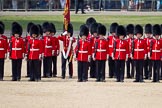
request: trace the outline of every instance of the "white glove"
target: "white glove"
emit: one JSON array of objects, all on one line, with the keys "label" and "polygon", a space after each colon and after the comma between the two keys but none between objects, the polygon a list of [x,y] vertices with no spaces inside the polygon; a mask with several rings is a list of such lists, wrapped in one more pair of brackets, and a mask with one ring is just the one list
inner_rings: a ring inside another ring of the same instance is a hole
[{"label": "white glove", "polygon": [[5,59],[7,59],[7,55],[8,56],[6,52],[5,54]]},{"label": "white glove", "polygon": [[39,55],[39,60],[43,59],[42,58],[42,55],[40,53]]},{"label": "white glove", "polygon": [[63,36],[67,35],[67,31],[66,31],[62,34]]},{"label": "white glove", "polygon": [[27,56],[29,55],[25,54],[24,59],[27,60]]},{"label": "white glove", "polygon": [[112,53],[112,58],[114,61],[114,53]]},{"label": "white glove", "polygon": [[8,58],[10,58],[10,52],[8,52],[7,55]]},{"label": "white glove", "polygon": [[73,37],[70,37],[71,42],[73,39]]},{"label": "white glove", "polygon": [[60,51],[58,49],[57,51],[57,55],[59,55]]},{"label": "white glove", "polygon": [[126,54],[126,61],[128,61],[128,54]]},{"label": "white glove", "polygon": [[107,55],[107,61],[109,59],[109,55]]},{"label": "white glove", "polygon": [[95,60],[94,53],[92,55],[93,60]]},{"label": "white glove", "polygon": [[53,49],[52,51],[52,55],[54,55],[55,51]]},{"label": "white glove", "polygon": [[88,55],[88,62],[92,61],[91,60],[91,55]]},{"label": "white glove", "polygon": [[150,58],[150,52],[148,52],[148,58]]},{"label": "white glove", "polygon": [[147,59],[147,55],[146,53],[144,59],[146,60]]}]

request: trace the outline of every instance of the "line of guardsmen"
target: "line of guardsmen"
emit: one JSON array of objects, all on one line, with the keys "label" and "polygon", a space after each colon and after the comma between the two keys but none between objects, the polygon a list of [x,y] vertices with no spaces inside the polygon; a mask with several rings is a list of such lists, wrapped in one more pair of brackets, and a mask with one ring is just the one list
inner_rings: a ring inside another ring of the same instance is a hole
[{"label": "line of guardsmen", "polygon": [[[61,52],[62,67],[62,79],[66,79],[66,69],[68,65],[69,71],[69,78],[73,78],[73,55],[75,60],[78,64],[77,70],[78,74],[78,82],[84,82],[88,81],[88,72],[90,67],[90,78],[96,78],[96,82],[105,82],[105,74],[106,62],[108,59],[109,74],[109,78],[116,78],[116,82],[124,82],[125,68],[125,62],[126,64],[126,78],[135,78],[134,82],[144,82],[143,78],[144,79],[149,79],[153,78],[153,82],[159,82],[162,78],[162,41],[161,37],[162,29],[161,25],[157,24],[153,25],[147,23],[144,28],[145,34],[143,31],[143,27],[138,24],[134,26],[133,24],[129,24],[125,27],[115,22],[110,25],[110,31],[106,37],[106,28],[103,24],[99,23],[92,17],[91,17],[86,20],[86,23],[80,26],[80,32],[77,38],[73,36],[73,26],[70,22],[67,27],[67,31],[65,31],[60,35],[56,37],[55,35],[56,33],[55,25],[53,23],[45,22],[41,25],[37,25],[31,22],[27,26],[27,33],[25,38],[22,37],[22,33],[23,31],[22,27],[19,23],[15,22],[12,23],[11,36],[8,42],[6,35],[5,37],[4,34],[5,27],[4,23],[0,21],[0,80],[3,80],[4,74],[4,62],[7,57],[11,58],[12,64],[12,81],[21,81],[21,75],[22,59],[25,58],[27,62],[27,77],[30,77],[29,81],[37,81],[41,80],[41,74],[42,60],[43,62],[43,78],[57,77],[57,57],[60,53],[60,48],[59,41],[63,41],[63,48]],[[76,41],[76,46],[73,50],[73,45]]]}]

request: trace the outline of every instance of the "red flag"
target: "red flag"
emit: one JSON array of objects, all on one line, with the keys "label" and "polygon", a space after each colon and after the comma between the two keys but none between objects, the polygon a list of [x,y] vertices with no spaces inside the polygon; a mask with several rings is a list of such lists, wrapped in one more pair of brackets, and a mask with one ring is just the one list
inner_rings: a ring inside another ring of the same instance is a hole
[{"label": "red flag", "polygon": [[64,15],[63,13],[64,17],[64,30],[66,31],[68,27],[68,25],[70,22],[70,0],[66,0],[66,2],[64,10]]}]

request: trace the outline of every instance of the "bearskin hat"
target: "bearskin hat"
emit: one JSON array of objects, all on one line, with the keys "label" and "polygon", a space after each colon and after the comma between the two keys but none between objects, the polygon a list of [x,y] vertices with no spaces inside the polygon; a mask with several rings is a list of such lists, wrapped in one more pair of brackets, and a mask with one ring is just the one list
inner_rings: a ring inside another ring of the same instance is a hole
[{"label": "bearskin hat", "polygon": [[1,20],[0,22],[0,34],[4,34],[5,26],[3,22]]},{"label": "bearskin hat", "polygon": [[39,24],[37,24],[37,25],[39,29],[39,34],[43,36],[43,30],[41,25]]},{"label": "bearskin hat", "polygon": [[42,25],[43,30],[44,34],[46,32],[51,32],[51,28],[49,22],[44,22]]},{"label": "bearskin hat", "polygon": [[98,23],[93,23],[92,25],[91,23],[90,30],[91,34],[96,33],[97,33]]},{"label": "bearskin hat", "polygon": [[80,28],[80,34],[79,32],[80,36],[88,36],[89,32],[89,31],[88,27],[84,24],[85,25],[81,25]]},{"label": "bearskin hat", "polygon": [[126,31],[127,35],[132,34],[134,34],[134,25],[132,24],[128,24],[126,27]]},{"label": "bearskin hat", "polygon": [[153,33],[154,37],[156,35],[161,35],[161,28],[159,24],[155,24],[153,27]]},{"label": "bearskin hat", "polygon": [[120,25],[119,25],[116,30],[116,35],[119,36],[123,35],[125,38],[126,34],[126,30],[124,26]]},{"label": "bearskin hat", "polygon": [[33,25],[30,30],[30,36],[32,36],[32,34],[36,34],[38,37],[40,33],[40,29],[39,26],[35,25]]},{"label": "bearskin hat", "polygon": [[3,25],[0,24],[0,34],[4,34],[4,29]]},{"label": "bearskin hat", "polygon": [[99,25],[97,31],[98,36],[99,35],[103,35],[104,37],[106,34],[106,27],[103,25]]},{"label": "bearskin hat", "polygon": [[27,32],[29,33],[30,32],[30,28],[35,24],[31,22],[30,21],[27,25]]},{"label": "bearskin hat", "polygon": [[90,28],[91,24],[96,23],[96,22],[95,18],[91,17],[86,20],[86,24],[90,30]]},{"label": "bearskin hat", "polygon": [[142,26],[138,24],[138,25],[135,26],[135,35],[138,34],[138,33],[143,35],[143,27]]},{"label": "bearskin hat", "polygon": [[23,31],[22,27],[19,23],[15,22],[13,22],[12,25],[12,35],[17,34],[19,34],[21,36]]},{"label": "bearskin hat", "polygon": [[145,33],[152,34],[152,25],[150,24],[146,24],[145,27]]},{"label": "bearskin hat", "polygon": [[52,23],[50,23],[51,31],[52,33],[56,33],[56,29],[54,24]]},{"label": "bearskin hat", "polygon": [[110,27],[110,33],[116,33],[116,30],[118,26],[118,23],[115,22],[111,24]]},{"label": "bearskin hat", "polygon": [[68,25],[67,32],[71,34],[70,36],[72,37],[73,35],[73,26],[70,22]]}]

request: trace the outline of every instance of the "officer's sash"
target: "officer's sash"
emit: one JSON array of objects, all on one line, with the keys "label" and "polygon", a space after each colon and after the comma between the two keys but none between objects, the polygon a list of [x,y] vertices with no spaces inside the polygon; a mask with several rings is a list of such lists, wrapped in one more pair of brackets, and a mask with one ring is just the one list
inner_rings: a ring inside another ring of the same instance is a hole
[{"label": "officer's sash", "polygon": [[71,40],[70,38],[70,42],[68,46],[67,52],[65,54],[64,48],[62,52],[64,59],[67,59],[71,49],[73,38],[73,36]]}]

